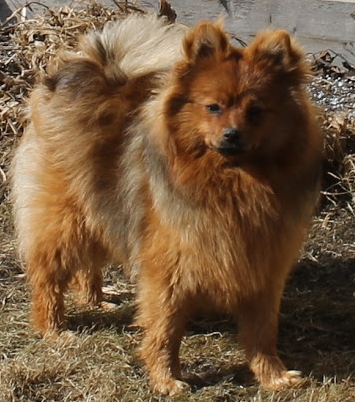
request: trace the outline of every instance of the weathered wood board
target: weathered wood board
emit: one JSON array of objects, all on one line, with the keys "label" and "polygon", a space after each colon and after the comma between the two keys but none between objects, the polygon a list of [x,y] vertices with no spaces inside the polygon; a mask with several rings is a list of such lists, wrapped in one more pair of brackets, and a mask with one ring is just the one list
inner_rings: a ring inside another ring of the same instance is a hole
[{"label": "weathered wood board", "polygon": [[[283,28],[293,33],[310,52],[329,49],[341,54],[351,63],[355,65],[355,0],[213,0],[169,0],[173,7],[177,11],[179,21],[189,24],[195,23],[202,19],[213,20],[222,14],[226,15],[221,3],[225,2],[230,10],[230,15],[226,17],[226,25],[229,30],[247,42],[260,30],[268,27]],[[0,20],[4,20],[5,14],[14,4],[18,5],[25,4],[26,0],[0,0]],[[70,0],[44,0],[43,4],[50,7],[57,7],[77,3]],[[149,6],[157,9],[159,0],[137,0],[138,5]],[[113,0],[100,0],[105,4],[115,7]],[[32,6],[36,10],[36,3]]]},{"label": "weathered wood board", "polygon": [[[226,25],[229,30],[248,42],[259,30],[269,27],[286,29],[295,35],[310,52],[329,49],[341,54],[350,62],[355,65],[355,0],[225,0],[230,10],[230,16],[226,16]],[[224,12],[219,0],[171,0],[171,3],[177,11],[179,19],[183,22],[188,21],[195,22],[202,18],[212,19]]]}]

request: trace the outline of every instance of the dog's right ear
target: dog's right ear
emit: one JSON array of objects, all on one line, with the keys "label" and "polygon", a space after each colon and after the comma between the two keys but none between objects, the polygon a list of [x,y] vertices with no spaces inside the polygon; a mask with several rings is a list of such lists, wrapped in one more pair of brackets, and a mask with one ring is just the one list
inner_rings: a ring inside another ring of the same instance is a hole
[{"label": "dog's right ear", "polygon": [[186,59],[189,63],[194,64],[200,60],[207,57],[221,55],[225,56],[229,54],[230,48],[228,37],[224,29],[222,20],[219,20],[215,23],[203,22],[199,23],[196,27],[188,32],[184,41],[184,51]]}]

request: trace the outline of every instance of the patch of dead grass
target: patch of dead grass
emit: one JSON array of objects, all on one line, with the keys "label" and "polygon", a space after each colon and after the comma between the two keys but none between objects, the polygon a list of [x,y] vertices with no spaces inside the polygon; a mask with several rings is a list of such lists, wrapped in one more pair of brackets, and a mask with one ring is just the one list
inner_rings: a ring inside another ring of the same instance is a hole
[{"label": "patch of dead grass", "polygon": [[[117,307],[111,311],[78,307],[69,296],[68,302],[69,325],[72,331],[56,340],[39,338],[28,323],[29,295],[21,265],[16,256],[8,188],[8,168],[13,150],[22,133],[25,122],[23,112],[26,97],[38,74],[42,74],[48,61],[60,47],[75,47],[77,35],[93,28],[100,28],[106,21],[120,18],[127,12],[142,12],[135,6],[124,1],[114,10],[92,2],[86,8],[46,10],[46,15],[0,27],[0,223],[1,227],[0,236],[0,402],[32,401],[123,401],[130,402],[171,400],[150,392],[146,374],[137,354],[142,332],[132,325],[134,313],[134,287],[123,278],[119,268],[113,266],[105,273],[105,284],[114,291]],[[181,353],[183,369],[192,386],[191,393],[177,397],[173,401],[334,402],[349,402],[354,400],[355,390],[355,318],[355,265],[354,261],[355,233],[354,227],[355,159],[354,123],[345,111],[341,116],[335,113],[323,113],[320,118],[325,140],[323,199],[308,242],[286,289],[280,323],[280,352],[288,367],[303,371],[308,381],[304,388],[288,390],[272,393],[261,390],[251,376],[235,336],[236,328],[229,317],[219,317],[208,320],[202,318],[191,323],[182,344]],[[341,71],[329,71],[329,64],[326,70],[318,68],[328,81]],[[314,93],[320,89],[316,85],[310,90]]]}]

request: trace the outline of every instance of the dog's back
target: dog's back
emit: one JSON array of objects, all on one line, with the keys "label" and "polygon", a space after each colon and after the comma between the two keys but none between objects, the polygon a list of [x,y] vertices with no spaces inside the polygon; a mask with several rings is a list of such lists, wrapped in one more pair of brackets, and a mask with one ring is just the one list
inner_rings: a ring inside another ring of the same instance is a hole
[{"label": "dog's back", "polygon": [[48,69],[48,74],[35,88],[29,100],[29,116],[30,123],[13,160],[13,197],[16,226],[22,250],[26,250],[27,239],[30,228],[31,200],[38,197],[33,195],[43,187],[38,181],[38,171],[46,171],[53,165],[65,172],[70,172],[73,176],[72,186],[74,190],[87,184],[87,171],[84,176],[80,173],[85,165],[91,150],[97,147],[97,142],[106,143],[111,147],[120,140],[120,133],[137,108],[152,94],[173,63],[181,57],[181,40],[186,28],[177,24],[169,25],[166,20],[155,15],[132,15],[121,21],[107,24],[102,31],[92,32],[81,38],[77,52],[63,52],[52,62]]},{"label": "dog's back", "polygon": [[[133,15],[123,20],[109,24],[100,32],[93,32],[81,38],[77,52],[62,52],[49,66],[47,76],[34,88],[29,101],[29,125],[14,157],[12,169],[14,217],[21,255],[26,265],[29,279],[34,288],[34,319],[36,326],[45,331],[58,329],[64,325],[63,304],[63,292],[74,275],[83,270],[91,273],[84,275],[82,286],[88,300],[97,303],[101,298],[101,268],[107,263],[103,232],[108,220],[115,215],[118,220],[116,193],[120,173],[114,155],[120,155],[125,130],[142,104],[159,88],[171,66],[181,57],[181,43],[185,28],[177,24],[169,25],[165,19],[152,15],[141,16]],[[102,211],[92,217],[90,212],[93,208]]]}]

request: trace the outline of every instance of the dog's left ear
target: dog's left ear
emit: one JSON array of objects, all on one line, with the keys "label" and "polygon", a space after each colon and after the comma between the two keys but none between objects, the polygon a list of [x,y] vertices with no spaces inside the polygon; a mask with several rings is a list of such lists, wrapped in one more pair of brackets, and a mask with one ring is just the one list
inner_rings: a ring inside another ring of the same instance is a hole
[{"label": "dog's left ear", "polygon": [[253,41],[245,50],[245,56],[258,66],[261,70],[277,73],[283,73],[291,78],[293,78],[297,81],[304,81],[310,74],[309,64],[305,60],[305,55],[302,49],[295,40],[291,37],[287,31],[283,30],[277,30],[275,31],[265,31],[258,34]]},{"label": "dog's left ear", "polygon": [[202,22],[200,23],[186,35],[184,42],[184,51],[186,59],[189,63],[194,64],[205,57],[222,55],[226,56],[229,52],[230,46],[228,37],[223,27],[223,21],[219,19],[216,23]]}]

